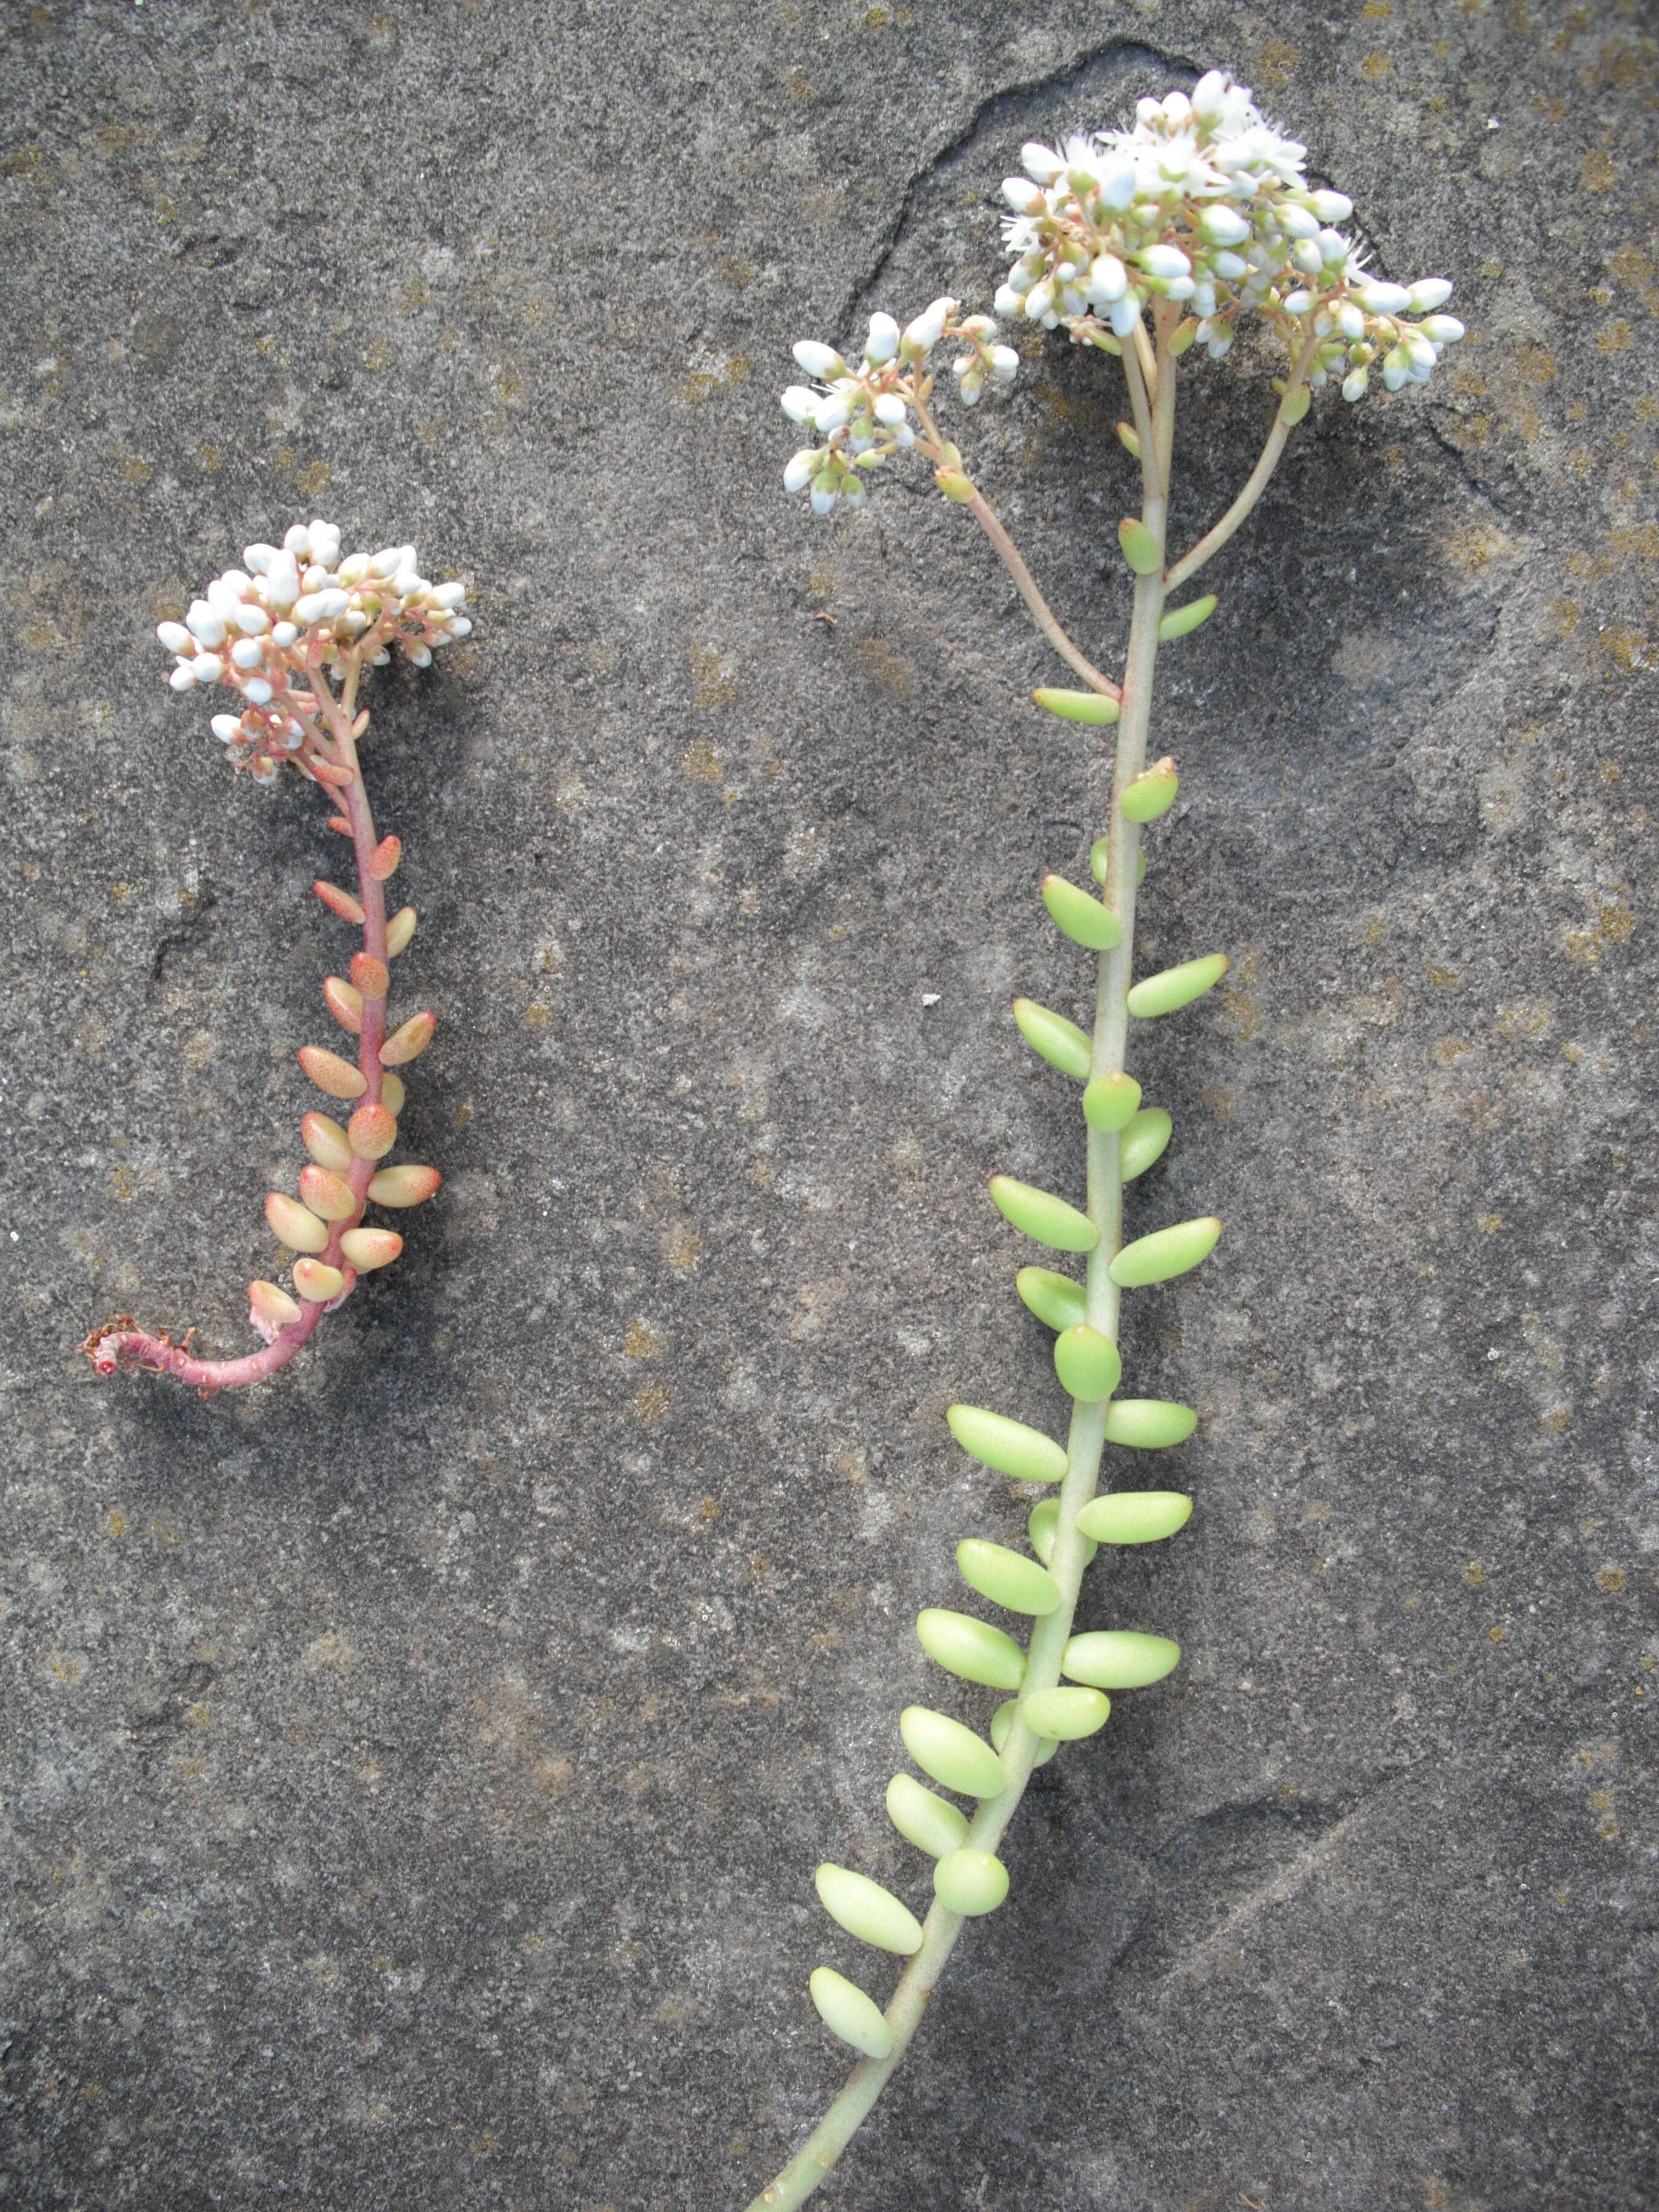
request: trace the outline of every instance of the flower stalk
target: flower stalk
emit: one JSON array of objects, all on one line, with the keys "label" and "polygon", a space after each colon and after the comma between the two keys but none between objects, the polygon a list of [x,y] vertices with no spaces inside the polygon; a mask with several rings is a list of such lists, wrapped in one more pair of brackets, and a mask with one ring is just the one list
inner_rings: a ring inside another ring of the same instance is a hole
[{"label": "flower stalk", "polygon": [[[1117,727],[1110,823],[1091,857],[1102,900],[1048,876],[1043,901],[1061,933],[1098,954],[1092,1033],[1028,1000],[1015,1001],[1015,1021],[1037,1054],[1083,1086],[1086,1209],[1006,1177],[993,1178],[990,1195],[1013,1225],[1052,1249],[1086,1255],[1084,1283],[1042,1267],[1020,1270],[1021,1299],[1055,1331],[1054,1369],[1072,1402],[1066,1446],[984,1408],[951,1407],[947,1418],[959,1444],[996,1471],[1059,1487],[1030,1517],[1032,1558],[975,1538],[959,1545],[957,1565],[969,1589],[1032,1624],[1027,1648],[976,1617],[929,1609],[916,1625],[924,1651],[961,1680],[1017,1692],[992,1718],[989,1743],[947,1716],[911,1706],[899,1723],[910,1757],[946,1790],[978,1800],[969,1818],[902,1773],[889,1785],[888,1812],[903,1837],[934,1857],[933,1900],[923,1922],[868,1878],[828,1864],[817,1869],[819,1899],[845,1930],[909,1960],[884,2011],[831,1967],[813,1972],[811,1996],[827,2027],[863,2055],[822,2120],[749,2211],[791,2212],[818,2188],[903,2057],[966,1920],[998,1907],[1010,1886],[997,1851],[1036,1765],[1106,1723],[1111,1691],[1161,1680],[1180,1657],[1170,1639],[1113,1631],[1073,1634],[1083,1572],[1100,1544],[1156,1541],[1183,1526],[1192,1502],[1176,1492],[1098,1493],[1106,1445],[1169,1449],[1196,1427],[1191,1407],[1119,1395],[1122,1291],[1175,1278],[1205,1261],[1221,1231],[1212,1217],[1124,1239],[1125,1186],[1162,1153],[1171,1128],[1127,1071],[1130,1020],[1175,1014],[1216,984],[1228,963],[1214,953],[1135,981],[1134,930],[1143,828],[1169,809],[1178,786],[1173,761],[1147,762],[1158,647],[1199,628],[1216,605],[1212,595],[1171,606],[1170,595],[1231,539],[1259,501],[1314,392],[1340,371],[1344,398],[1359,399],[1379,356],[1389,391],[1422,381],[1462,326],[1438,313],[1451,287],[1438,278],[1409,288],[1376,282],[1335,225],[1352,212],[1345,196],[1306,186],[1304,149],[1263,124],[1244,90],[1212,71],[1191,93],[1139,102],[1134,130],[1024,149],[1025,176],[1005,183],[1012,269],[995,306],[1121,360],[1131,421],[1119,434],[1141,469],[1140,512],[1118,526],[1133,593],[1121,684],[1097,670],[1066,634],[931,410],[930,353],[947,336],[968,347],[952,368],[965,404],[1013,374],[995,322],[943,297],[904,329],[878,314],[858,368],[815,342],[796,347],[796,362],[825,389],[786,391],[784,410],[825,435],[793,457],[785,480],[820,513],[861,504],[869,472],[905,450],[930,461],[943,495],[969,508],[1006,565],[1040,633],[1090,690],[1034,692],[1036,702],[1075,724]],[[1167,552],[1176,391],[1182,356],[1222,358],[1247,310],[1281,337],[1290,358],[1273,425],[1253,473],[1220,519],[1176,562]]]},{"label": "flower stalk", "polygon": [[412,546],[340,560],[338,531],[317,520],[292,528],[281,548],[256,544],[191,607],[186,623],[163,623],[157,634],[175,655],[173,690],[223,683],[241,693],[243,714],[214,717],[214,728],[234,763],[269,786],[285,761],[319,787],[331,806],[330,826],[352,841],[357,882],[356,894],[320,880],[313,888],[328,911],[361,929],[362,944],[345,977],[328,977],[322,996],[333,1018],[356,1040],[355,1061],[320,1046],[301,1048],[298,1063],[317,1089],[354,1107],[346,1127],[318,1111],[305,1115],[301,1131],[311,1163],[301,1171],[299,1199],[275,1191],[265,1200],[268,1224],[293,1252],[293,1295],[265,1279],[250,1285],[250,1324],[264,1340],[262,1350],[228,1360],[204,1359],[191,1350],[193,1330],[178,1345],[121,1316],[94,1332],[81,1347],[101,1376],[131,1366],[167,1375],[205,1394],[264,1381],[287,1365],[366,1273],[396,1261],[404,1243],[397,1231],[363,1225],[368,1204],[404,1208],[432,1194],[441,1181],[434,1170],[381,1165],[395,1142],[405,1086],[392,1071],[425,1049],[436,1024],[424,1010],[387,1034],[391,960],[411,941],[417,917],[408,907],[387,922],[386,887],[402,859],[398,839],[378,836],[357,750],[370,718],[356,702],[364,668],[388,664],[395,649],[416,666],[429,665],[433,648],[469,634],[463,585],[431,586],[416,573]]}]

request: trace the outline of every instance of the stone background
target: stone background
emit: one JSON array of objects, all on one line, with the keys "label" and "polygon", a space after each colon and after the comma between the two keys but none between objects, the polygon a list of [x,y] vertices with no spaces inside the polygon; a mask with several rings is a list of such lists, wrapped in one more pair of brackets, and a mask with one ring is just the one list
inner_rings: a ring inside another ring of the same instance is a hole
[{"label": "stone background", "polygon": [[[1425,395],[1310,417],[1253,526],[1212,571],[1215,621],[1166,655],[1158,734],[1182,762],[1181,803],[1154,840],[1144,957],[1227,948],[1229,986],[1138,1040],[1178,1135],[1134,1204],[1141,1226],[1213,1209],[1228,1233],[1198,1278],[1131,1302],[1125,1355],[1135,1387],[1193,1401],[1199,1437],[1152,1474],[1198,1500],[1177,1544],[1102,1565],[1083,1623],[1137,1622],[1181,1638],[1186,1662],[1039,1778],[1011,1850],[1014,1891],[958,1954],[915,2054],[825,2197],[847,2209],[1637,2208],[1659,2192],[1654,2147],[1658,1516],[1652,1429],[1655,514],[1653,19],[1638,7],[685,0],[146,6],[9,4],[0,36],[6,1388],[2,2202],[21,2207],[741,2207],[840,2078],[804,1990],[823,1960],[886,1975],[823,1923],[810,1872],[830,1855],[926,1898],[880,1808],[902,1703],[955,1698],[915,1650],[919,1604],[949,1601],[954,1539],[1020,1528],[1026,1502],[964,1462],[939,1414],[962,1394],[1040,1420],[1058,1418],[1043,1334],[1011,1291],[1018,1246],[985,1200],[998,1169],[1080,1189],[1066,1086],[1029,1058],[1006,1015],[1018,988],[1073,1012],[1089,994],[1034,896],[1044,866],[1080,873],[1109,778],[1097,745],[1037,723],[1028,687],[1054,675],[987,548],[923,486],[884,482],[862,515],[816,525],[784,494],[777,390],[798,336],[857,338],[872,308],[989,296],[998,263],[994,192],[1022,138],[1116,119],[1139,93],[1227,64],[1348,192],[1390,272],[1452,275],[1472,337]],[[411,537],[478,592],[471,646],[381,690],[369,780],[422,931],[399,971],[441,1017],[410,1139],[447,1178],[388,1278],[375,1279],[276,1386],[204,1404],[144,1378],[98,1382],[74,1346],[110,1310],[246,1348],[242,1283],[275,1261],[258,1200],[290,1177],[319,986],[345,934],[307,897],[340,850],[299,787],[233,783],[149,632],[247,541],[322,512],[349,542]],[[1118,651],[1127,592],[1111,543],[1133,491],[1109,365],[1033,343],[1016,397],[965,425],[969,461],[1060,609],[1103,654]],[[1243,476],[1269,419],[1267,364],[1239,358],[1187,380],[1176,534],[1192,535]]]}]

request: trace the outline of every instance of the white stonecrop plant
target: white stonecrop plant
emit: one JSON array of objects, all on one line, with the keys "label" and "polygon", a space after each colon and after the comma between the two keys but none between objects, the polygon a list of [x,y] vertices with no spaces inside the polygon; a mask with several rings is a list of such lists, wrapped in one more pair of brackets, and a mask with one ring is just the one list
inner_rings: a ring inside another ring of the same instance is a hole
[{"label": "white stonecrop plant", "polygon": [[[793,349],[811,383],[783,392],[784,411],[818,435],[790,459],[784,481],[819,514],[861,506],[871,473],[901,453],[927,460],[945,498],[969,508],[999,551],[1041,632],[1087,689],[1036,690],[1036,702],[1067,720],[1117,731],[1112,817],[1091,854],[1098,896],[1051,873],[1041,889],[1056,928],[1098,957],[1091,1031],[1028,1000],[1013,1002],[1014,1021],[1037,1054],[1079,1085],[1085,1154],[1085,1206],[999,1175],[989,1189],[1004,1217],[1042,1246],[1085,1260],[1084,1279],[1038,1266],[1018,1272],[1020,1297],[1054,1333],[1054,1370],[1071,1405],[1066,1443],[988,1409],[956,1404],[946,1417],[959,1444],[1004,1476],[1055,1489],[1030,1515],[1030,1553],[969,1536],[956,1553],[967,1587],[1030,1628],[1027,1644],[975,1614],[928,1607],[916,1622],[922,1650],[952,1675],[1005,1694],[983,1736],[946,1714],[913,1705],[899,1717],[903,1747],[928,1780],[969,1802],[967,1812],[906,1772],[891,1778],[886,1808],[898,1832],[935,1862],[926,1920],[868,1876],[826,1862],[816,1874],[819,1901],[848,1934],[909,1961],[884,2009],[837,1968],[821,1965],[810,1979],[819,2015],[862,2058],[815,2130],[750,2210],[782,2212],[802,2203],[826,2176],[902,2056],[966,1919],[998,1908],[1010,1887],[997,1848],[1036,1766],[1108,1720],[1110,1692],[1160,1680],[1180,1657],[1171,1639],[1119,1631],[1072,1632],[1083,1571],[1099,1547],[1156,1541],[1184,1526],[1192,1501],[1178,1491],[1097,1492],[1105,1446],[1167,1449],[1192,1435],[1198,1416],[1185,1405],[1119,1395],[1121,1294],[1182,1274],[1209,1255],[1222,1224],[1208,1216],[1123,1238],[1124,1187],[1162,1155],[1173,1130],[1125,1066],[1131,1023],[1173,1014],[1214,987],[1229,963],[1217,952],[1135,981],[1133,944],[1142,830],[1173,805],[1178,781],[1172,760],[1146,761],[1157,651],[1207,620],[1214,595],[1168,601],[1229,540],[1254,507],[1314,392],[1336,380],[1350,403],[1364,397],[1377,362],[1389,392],[1425,382],[1463,325],[1441,312],[1452,287],[1438,276],[1407,287],[1372,276],[1341,225],[1353,211],[1346,195],[1308,185],[1304,149],[1262,119],[1245,88],[1212,71],[1193,90],[1139,102],[1133,128],[1023,149],[1025,175],[1004,183],[1010,271],[994,307],[1121,359],[1131,415],[1118,434],[1140,467],[1140,510],[1117,526],[1133,595],[1121,682],[1097,669],[1061,627],[933,412],[934,349],[956,341],[952,374],[965,404],[1014,380],[1019,362],[994,319],[942,296],[905,327],[878,313],[856,364],[816,340]],[[1257,465],[1226,512],[1178,559],[1167,556],[1171,459],[1180,362],[1192,348],[1220,360],[1248,314],[1282,343],[1288,356],[1273,420]]]},{"label": "white stonecrop plant", "polygon": [[325,794],[330,827],[353,842],[357,893],[319,879],[313,888],[328,911],[363,932],[347,977],[329,976],[322,993],[331,1018],[356,1041],[355,1060],[316,1045],[300,1049],[299,1066],[317,1090],[353,1108],[346,1126],[318,1111],[305,1115],[300,1130],[310,1162],[299,1172],[299,1196],[273,1191],[265,1200],[266,1223],[291,1260],[293,1294],[264,1278],[249,1284],[249,1322],[264,1348],[234,1359],[205,1359],[166,1335],[141,1330],[124,1314],[94,1332],[82,1347],[101,1376],[142,1367],[194,1385],[202,1395],[264,1381],[288,1364],[368,1272],[392,1263],[404,1249],[400,1234],[363,1223],[368,1204],[399,1212],[430,1198],[441,1179],[431,1167],[383,1164],[397,1141],[405,1085],[393,1071],[417,1057],[432,1041],[436,1018],[426,1009],[392,1026],[386,1012],[392,959],[410,944],[417,920],[412,905],[387,918],[385,887],[401,863],[401,840],[377,835],[357,751],[371,718],[356,702],[364,670],[388,665],[395,653],[416,669],[430,666],[434,651],[471,634],[463,582],[432,583],[419,574],[413,544],[341,556],[341,532],[320,518],[291,526],[280,544],[253,544],[190,605],[183,621],[162,621],[156,635],[174,659],[168,684],[180,695],[203,688],[231,691],[240,710],[214,714],[210,726],[234,765],[269,787],[285,763]]}]

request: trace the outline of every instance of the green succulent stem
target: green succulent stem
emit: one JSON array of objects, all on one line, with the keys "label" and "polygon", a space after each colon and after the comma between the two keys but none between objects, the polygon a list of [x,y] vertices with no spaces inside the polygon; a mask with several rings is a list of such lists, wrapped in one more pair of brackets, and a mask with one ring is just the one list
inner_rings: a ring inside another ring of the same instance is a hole
[{"label": "green succulent stem", "polygon": [[[1105,898],[1120,923],[1120,942],[1100,955],[1091,1068],[1095,1076],[1123,1069],[1128,1021],[1126,998],[1131,981],[1140,828],[1124,816],[1117,799],[1145,767],[1160,618],[1169,587],[1163,573],[1137,577],[1119,720]],[[861,2060],[801,2148],[751,2203],[748,2212],[789,2212],[804,2203],[825,2179],[902,2059],[963,1926],[965,1918],[935,1900],[925,1918],[921,1947],[909,1960],[884,2014],[893,2039],[885,2058]],[[1106,1403],[1073,1401],[1056,1533],[1048,1566],[1062,1597],[1058,1609],[1034,1622],[1021,1693],[1056,1686],[1073,1624],[1087,1555],[1076,1516],[1097,1493],[1105,1437]],[[1142,426],[1143,523],[1164,549],[1176,369],[1168,341],[1178,317],[1159,314],[1154,386],[1149,392],[1139,355],[1125,349],[1124,362],[1137,422]],[[1087,1212],[1100,1237],[1086,1264],[1086,1320],[1115,1342],[1121,1292],[1108,1272],[1122,1243],[1122,1185],[1119,1135],[1089,1130],[1087,1137]],[[994,1853],[1022,1799],[1042,1743],[1018,1711],[1000,1755],[1007,1782],[1000,1795],[981,1802],[969,1824],[967,1847]],[[976,497],[973,509],[1018,581],[1028,574],[995,519]],[[1116,691],[1066,641],[1062,654],[1097,690]],[[1058,627],[1045,605],[1036,615],[1035,585],[1021,592],[1051,643]]]}]

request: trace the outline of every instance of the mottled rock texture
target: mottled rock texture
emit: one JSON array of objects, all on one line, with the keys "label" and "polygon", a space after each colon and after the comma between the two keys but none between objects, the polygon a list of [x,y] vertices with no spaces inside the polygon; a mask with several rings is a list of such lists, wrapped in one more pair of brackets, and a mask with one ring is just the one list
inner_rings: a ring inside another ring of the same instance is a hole
[{"label": "mottled rock texture", "polygon": [[[1136,1388],[1204,1410],[1176,1479],[1198,1500],[1189,1531],[1091,1576],[1082,1625],[1139,1624],[1175,1634],[1182,1669],[1039,1777],[1011,1850],[1013,1891],[969,1935],[908,2065],[825,2200],[864,2212],[1458,2211],[1650,2205],[1655,2166],[1656,1792],[1649,1714],[1659,1701],[1653,1427],[1656,99],[1652,15],[1636,5],[44,4],[0,12],[0,689],[6,831],[5,1873],[12,1889],[0,1975],[0,2202],[33,2208],[740,2207],[809,2124],[843,2069],[806,2003],[819,1960],[888,1982],[825,1923],[811,1893],[820,1857],[927,1896],[926,1869],[887,1828],[897,1709],[921,1696],[983,1718],[924,1666],[909,1627],[917,1607],[951,1600],[951,1544],[1018,1532],[1025,1502],[958,1454],[940,1412],[952,1396],[1058,1417],[1043,1334],[1012,1291],[1018,1243],[983,1194],[1003,1168],[1076,1195],[1082,1164],[1073,1097],[1024,1051],[1006,1004],[1015,990],[1080,1012],[1088,965],[1049,929],[1038,873],[1081,871],[1109,772],[1099,744],[1025,702],[1056,665],[1035,641],[985,543],[927,488],[891,481],[860,517],[815,526],[784,493],[775,394],[799,336],[855,338],[872,308],[990,295],[998,266],[994,193],[1021,141],[1117,118],[1134,95],[1230,65],[1308,143],[1393,272],[1456,278],[1469,342],[1425,395],[1351,410],[1328,400],[1213,575],[1221,611],[1164,657],[1156,738],[1182,759],[1144,903],[1147,963],[1225,948],[1230,986],[1185,1017],[1147,1029],[1138,1066],[1177,1121],[1167,1160],[1137,1187],[1136,1221],[1215,1210],[1227,1235],[1199,1276],[1139,1296],[1124,1338]],[[413,1072],[412,1155],[447,1178],[404,1262],[354,1297],[300,1365],[258,1395],[201,1403],[143,1376],[100,1384],[74,1354],[118,1308],[244,1349],[243,1283],[276,1263],[258,1200],[297,1161],[295,1050],[346,938],[304,886],[342,850],[299,787],[234,782],[149,636],[243,543],[314,512],[352,540],[416,539],[429,571],[476,585],[478,628],[430,677],[383,685],[368,745],[382,821],[423,916],[404,974],[440,1040]],[[1121,652],[1127,598],[1112,526],[1133,495],[1110,363],[1028,346],[1015,396],[968,420],[975,473],[1090,648]],[[1272,407],[1264,361],[1195,374],[1180,434],[1176,533],[1194,534],[1248,468]]]}]

